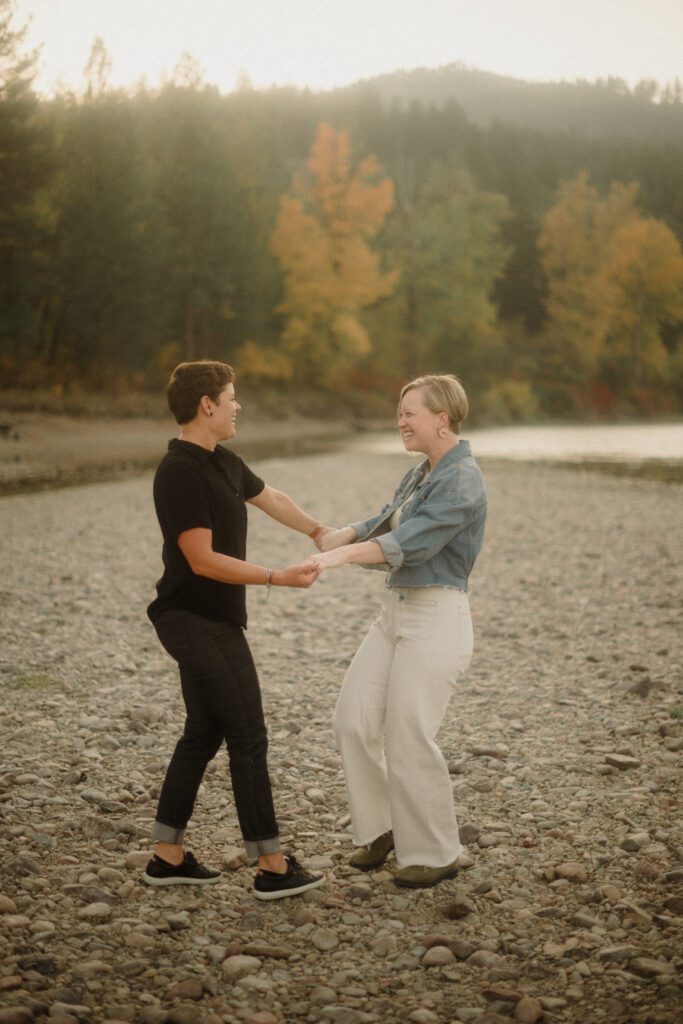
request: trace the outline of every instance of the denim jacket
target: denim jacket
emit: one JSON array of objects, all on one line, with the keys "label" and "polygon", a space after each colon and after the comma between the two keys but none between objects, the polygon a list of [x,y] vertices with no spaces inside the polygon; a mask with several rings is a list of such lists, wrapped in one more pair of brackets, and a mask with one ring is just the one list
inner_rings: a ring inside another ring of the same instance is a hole
[{"label": "denim jacket", "polygon": [[[439,460],[431,474],[426,476],[430,465],[426,459],[405,475],[390,503],[384,506],[378,514],[364,521],[351,524],[356,532],[358,542],[376,540],[385,555],[385,563],[374,567],[388,572],[387,585],[393,587],[445,586],[468,590],[468,578],[483,542],[487,506],[486,493],[482,474],[470,451],[469,442],[462,440]],[[389,524],[392,514],[405,501],[398,528],[391,530]]]}]

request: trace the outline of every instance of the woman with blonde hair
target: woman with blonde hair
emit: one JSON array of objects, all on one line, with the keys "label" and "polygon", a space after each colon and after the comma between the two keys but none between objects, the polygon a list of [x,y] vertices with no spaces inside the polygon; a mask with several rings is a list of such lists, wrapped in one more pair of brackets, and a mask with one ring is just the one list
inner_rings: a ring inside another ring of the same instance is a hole
[{"label": "woman with blonde hair", "polygon": [[435,739],[455,684],[470,662],[473,640],[467,581],[483,541],[487,505],[483,476],[459,431],[468,411],[467,395],[458,379],[450,374],[433,374],[414,379],[401,390],[397,423],[406,451],[427,456],[406,474],[389,504],[373,517],[324,535],[319,545],[323,552],[311,558],[321,571],[355,563],[387,571],[386,592],[381,612],[364,639],[347,672],[334,715],[334,729],[343,761],[356,848],[349,863],[362,871],[380,867],[394,848],[398,865],[396,884],[411,888],[429,887],[454,876],[462,849],[455,815],[449,772]]}]

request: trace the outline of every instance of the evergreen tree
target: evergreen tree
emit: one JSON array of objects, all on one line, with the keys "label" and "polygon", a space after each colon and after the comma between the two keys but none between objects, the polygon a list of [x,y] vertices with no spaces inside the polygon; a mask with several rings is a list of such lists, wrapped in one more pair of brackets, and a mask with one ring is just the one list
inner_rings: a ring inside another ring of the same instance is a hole
[{"label": "evergreen tree", "polygon": [[15,29],[13,0],[0,0],[0,302],[2,309],[0,320],[0,344],[5,357],[4,368],[9,377],[15,378],[18,364],[28,362],[35,353],[35,338],[40,322],[39,253],[47,220],[39,201],[40,190],[46,183],[52,170],[49,133],[41,116],[41,110],[32,89],[37,53],[24,51],[26,29]]}]

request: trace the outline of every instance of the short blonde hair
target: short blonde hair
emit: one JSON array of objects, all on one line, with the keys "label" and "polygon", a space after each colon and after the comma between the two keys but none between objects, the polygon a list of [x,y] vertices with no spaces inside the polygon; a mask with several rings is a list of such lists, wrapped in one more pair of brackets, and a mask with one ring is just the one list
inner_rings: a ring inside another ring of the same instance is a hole
[{"label": "short blonde hair", "polygon": [[399,401],[399,409],[404,396],[411,390],[418,389],[422,392],[424,405],[434,413],[446,412],[449,418],[449,427],[455,434],[459,434],[460,425],[468,415],[469,407],[467,396],[462,384],[454,374],[429,374],[417,378],[405,385],[401,391]]}]

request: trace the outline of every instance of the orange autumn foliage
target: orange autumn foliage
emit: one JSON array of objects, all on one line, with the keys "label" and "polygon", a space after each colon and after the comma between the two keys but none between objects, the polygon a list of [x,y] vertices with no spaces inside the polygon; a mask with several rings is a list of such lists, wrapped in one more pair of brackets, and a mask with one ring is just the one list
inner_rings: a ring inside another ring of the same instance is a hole
[{"label": "orange autumn foliage", "polygon": [[539,239],[548,286],[548,335],[555,347],[557,372],[586,383],[600,379],[605,373],[618,387],[631,388],[646,381],[655,382],[666,370],[668,355],[661,338],[662,324],[683,320],[683,255],[676,237],[663,222],[643,216],[636,206],[638,185],[613,182],[606,197],[601,197],[583,172],[562,187],[557,203],[546,213]]},{"label": "orange autumn foliage", "polygon": [[353,167],[348,133],[320,123],[308,162],[308,174],[295,175],[290,193],[283,196],[270,248],[279,259],[285,273],[285,297],[278,310],[287,316],[282,339],[283,351],[301,374],[332,384],[371,349],[370,337],[361,317],[362,311],[393,292],[398,273],[382,271],[380,257],[370,245],[394,204],[393,182],[387,177],[381,178],[377,162],[371,156]]}]

